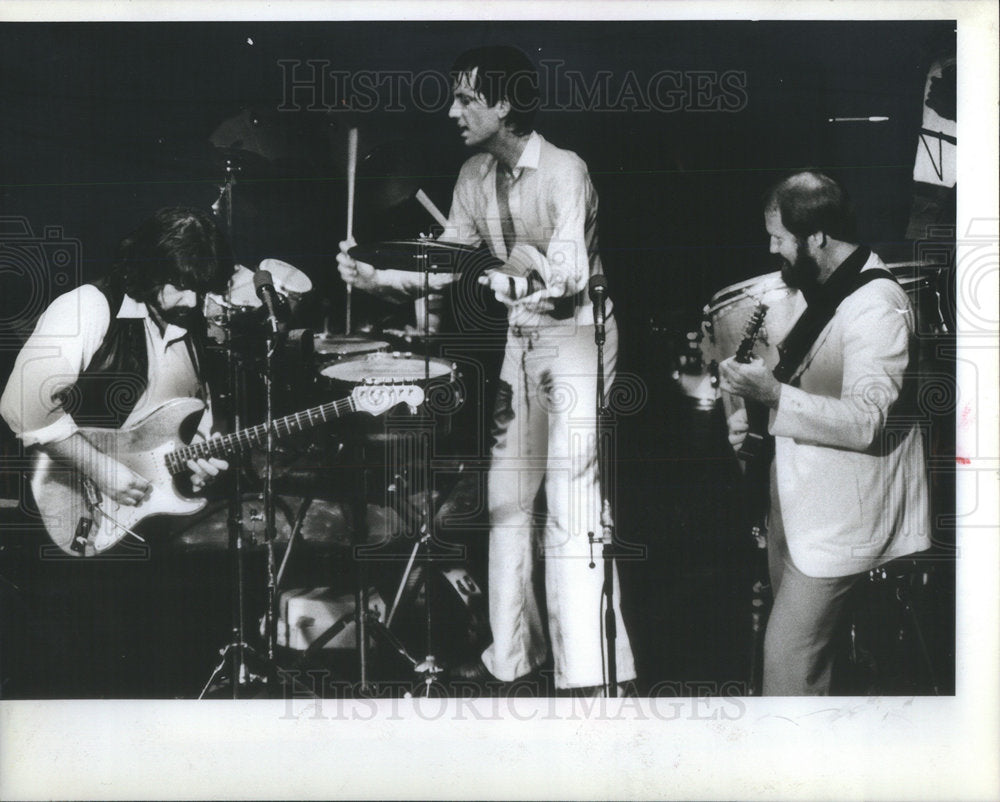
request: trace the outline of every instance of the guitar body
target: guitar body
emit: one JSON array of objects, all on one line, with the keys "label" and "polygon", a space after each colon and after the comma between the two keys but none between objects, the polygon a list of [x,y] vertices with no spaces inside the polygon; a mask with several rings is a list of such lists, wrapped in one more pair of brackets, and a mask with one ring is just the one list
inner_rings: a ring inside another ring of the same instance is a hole
[{"label": "guitar body", "polygon": [[82,556],[91,556],[111,548],[148,518],[159,515],[188,515],[203,509],[207,500],[187,497],[179,493],[165,462],[166,455],[189,442],[204,409],[204,403],[194,397],[168,401],[131,426],[117,430],[80,427],[81,433],[96,447],[151,482],[153,488],[149,497],[137,506],[122,506],[99,496],[99,508],[92,508],[93,491],[89,492],[79,472],[40,452],[36,453],[31,486],[45,527],[52,540],[64,553],[81,557],[81,551],[73,549],[74,538],[85,537]]},{"label": "guitar body", "polygon": [[[187,471],[187,460],[205,457],[224,457],[267,442],[267,429],[261,425],[190,445],[206,405],[198,399],[182,398],[166,402],[135,423],[120,429],[79,428],[81,433],[96,447],[150,482],[152,489],[148,498],[137,506],[121,506],[101,497],[92,478],[85,479],[74,469],[41,453],[36,454],[31,485],[46,531],[57,546],[70,556],[92,556],[113,547],[151,516],[192,514],[206,507],[206,499],[188,497],[178,491],[173,476]],[[354,388],[350,396],[274,420],[270,430],[278,437],[300,432],[353,412],[381,414],[402,403],[414,410],[424,401],[423,389],[415,385],[379,383],[371,380]]]}]

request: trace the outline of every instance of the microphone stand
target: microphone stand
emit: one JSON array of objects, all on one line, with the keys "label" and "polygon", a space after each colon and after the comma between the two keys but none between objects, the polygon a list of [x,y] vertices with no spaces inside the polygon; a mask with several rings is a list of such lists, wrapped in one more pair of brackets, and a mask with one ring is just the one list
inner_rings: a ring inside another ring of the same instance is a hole
[{"label": "microphone stand", "polygon": [[[228,549],[231,561],[232,640],[220,650],[221,659],[204,685],[198,698],[204,698],[218,678],[223,674],[228,662],[230,688],[233,700],[239,698],[241,688],[248,684],[251,676],[246,660],[247,650],[245,625],[244,562],[244,541],[242,457],[236,455],[232,473],[233,480],[227,515]],[[239,431],[243,424],[243,406],[245,402],[244,369],[242,356],[235,354],[232,341],[226,341],[226,369],[229,411],[233,431]],[[220,189],[220,195],[211,207],[215,218],[223,217],[230,242],[236,241],[233,223],[233,190],[240,167],[231,159],[226,158],[226,178]],[[232,309],[228,291],[224,313],[228,335],[233,336],[229,326]]]},{"label": "microphone stand", "polygon": [[275,658],[277,627],[277,606],[275,544],[276,535],[275,506],[273,487],[273,470],[275,438],[274,421],[274,383],[273,378],[274,358],[284,335],[276,325],[268,335],[264,371],[265,393],[265,420],[266,434],[263,501],[265,524],[265,538],[267,561],[267,590],[265,620],[265,630],[268,660],[273,668]]},{"label": "microphone stand", "polygon": [[[603,594],[606,601],[604,616],[605,637],[607,645],[607,695],[613,698],[617,696],[617,660],[616,647],[617,635],[614,602],[614,525],[611,513],[611,505],[607,493],[605,462],[607,457],[605,423],[609,413],[605,401],[605,379],[604,362],[605,324],[595,322],[595,342],[597,349],[596,420],[596,436],[598,479],[601,490],[601,512],[600,517],[603,567],[604,571]],[[590,532],[588,537],[592,546],[596,539],[594,533]],[[600,297],[599,301],[603,308],[606,299]],[[590,563],[591,568],[596,567],[592,559]]]}]

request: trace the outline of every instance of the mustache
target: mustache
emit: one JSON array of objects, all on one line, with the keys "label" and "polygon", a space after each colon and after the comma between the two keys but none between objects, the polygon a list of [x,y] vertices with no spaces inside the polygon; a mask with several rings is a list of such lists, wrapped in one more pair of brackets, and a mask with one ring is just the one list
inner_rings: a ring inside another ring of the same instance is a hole
[{"label": "mustache", "polygon": [[166,323],[189,329],[199,324],[204,322],[204,317],[200,309],[193,307],[177,307],[160,311],[160,315]]}]

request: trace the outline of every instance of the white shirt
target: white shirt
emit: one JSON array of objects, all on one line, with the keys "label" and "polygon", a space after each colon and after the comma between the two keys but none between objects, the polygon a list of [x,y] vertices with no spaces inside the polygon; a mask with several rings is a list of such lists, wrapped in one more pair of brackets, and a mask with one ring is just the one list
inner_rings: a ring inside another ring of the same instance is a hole
[{"label": "white shirt", "polygon": [[[77,431],[77,424],[58,402],[60,393],[75,384],[101,345],[110,325],[111,313],[104,294],[94,285],[85,285],[57,297],[44,313],[18,356],[0,403],[0,413],[26,447],[62,440]],[[162,333],[146,306],[126,295],[116,315],[117,319],[143,319],[148,361],[148,384],[123,425],[130,425],[167,400],[182,397],[199,397],[208,402],[207,391],[200,382],[191,356],[188,331],[169,323]],[[198,434],[208,437],[213,426],[210,405],[198,426]]]},{"label": "white shirt", "polygon": [[519,300],[510,311],[510,324],[552,324],[553,320],[545,314],[553,309],[552,299],[581,294],[573,316],[577,324],[593,324],[593,308],[585,291],[590,276],[602,271],[597,239],[597,217],[598,199],[585,162],[573,152],[555,146],[533,131],[512,172],[508,201],[516,239],[512,252],[507,254],[496,190],[497,158],[487,153],[475,154],[464,163],[455,187],[448,222],[442,239],[475,245],[485,242],[497,257],[514,264],[523,274],[535,269],[545,283],[543,288]]}]

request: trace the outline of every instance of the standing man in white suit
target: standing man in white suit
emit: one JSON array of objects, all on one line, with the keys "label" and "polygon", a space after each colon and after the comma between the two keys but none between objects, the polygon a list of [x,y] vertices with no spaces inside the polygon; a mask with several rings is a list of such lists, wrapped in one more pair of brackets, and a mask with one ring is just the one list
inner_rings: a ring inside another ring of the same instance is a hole
[{"label": "standing man in white suit", "polygon": [[[539,100],[537,74],[529,58],[515,47],[478,47],[459,56],[452,69],[454,102],[449,112],[465,145],[479,151],[465,162],[458,178],[443,239],[473,245],[485,244],[505,265],[479,278],[508,309],[508,335],[494,414],[489,481],[489,609],[494,641],[476,662],[457,667],[451,675],[465,680],[510,682],[527,676],[544,665],[551,645],[556,690],[581,694],[608,693],[608,661],[601,623],[604,613],[603,570],[590,567],[589,532],[601,533],[601,502],[596,449],[596,349],[594,307],[588,296],[588,279],[602,271],[597,239],[597,196],[584,161],[573,152],[553,146],[532,128]],[[408,275],[358,262],[349,255],[346,241],[337,262],[341,276],[349,284],[389,299],[416,295],[421,289]],[[616,674],[622,685],[636,679],[632,650],[617,601],[622,597],[615,578]],[[611,301],[607,302],[605,355],[606,383],[613,382],[618,339]],[[541,543],[534,543],[535,500],[543,486],[546,503]],[[539,555],[544,559],[545,591],[544,607],[536,597],[533,580]]]},{"label": "standing man in white suit", "polygon": [[[922,436],[915,419],[916,349],[914,314],[907,296],[874,252],[856,242],[853,208],[843,188],[826,175],[806,170],[784,180],[770,191],[765,206],[765,225],[770,238],[770,251],[783,259],[782,277],[797,293],[795,301],[799,317],[779,349],[781,359],[773,374],[758,357],[745,365],[730,359],[719,365],[723,389],[769,407],[768,432],[775,437],[775,457],[771,468],[768,558],[774,604],[765,634],[763,685],[764,695],[816,695],[829,693],[834,655],[833,641],[850,590],[864,573],[883,563],[930,547],[929,503]],[[739,409],[729,419],[730,441],[738,450],[747,432],[746,412]]]}]

